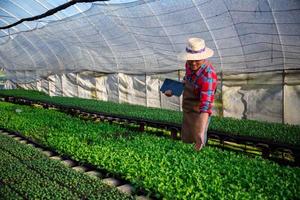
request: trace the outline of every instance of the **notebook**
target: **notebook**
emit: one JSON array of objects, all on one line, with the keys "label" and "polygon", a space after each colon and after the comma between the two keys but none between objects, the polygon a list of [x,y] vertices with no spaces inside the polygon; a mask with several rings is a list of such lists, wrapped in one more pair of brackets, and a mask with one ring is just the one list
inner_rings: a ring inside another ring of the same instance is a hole
[{"label": "notebook", "polygon": [[182,93],[184,88],[184,84],[181,82],[175,80],[169,79],[165,79],[165,80],[162,85],[160,89],[160,91],[164,93],[167,90],[172,90],[172,94],[176,96],[181,96]]}]

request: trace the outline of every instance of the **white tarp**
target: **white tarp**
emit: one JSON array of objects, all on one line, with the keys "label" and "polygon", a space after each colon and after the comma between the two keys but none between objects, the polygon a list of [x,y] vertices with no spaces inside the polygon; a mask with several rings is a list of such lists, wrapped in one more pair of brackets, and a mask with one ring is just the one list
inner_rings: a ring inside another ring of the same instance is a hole
[{"label": "white tarp", "polygon": [[115,4],[98,3],[93,5],[89,10],[71,17],[58,21],[50,23],[42,28],[20,33],[13,39],[0,45],[0,56],[3,67],[7,72],[9,79],[19,83],[31,81],[50,75],[84,71],[90,71],[110,73],[144,74],[175,71],[183,68],[183,62],[176,59],[176,55],[185,49],[185,44],[188,37],[203,37],[208,45],[216,52],[212,59],[219,72],[249,72],[273,70],[299,69],[300,57],[300,1],[290,0],[250,0],[246,1],[234,0],[145,0],[140,0],[131,3]]},{"label": "white tarp", "polygon": [[[283,74],[270,72],[264,73],[259,73],[231,75],[223,75],[223,81],[219,85],[215,100],[214,115],[221,115],[228,117],[247,119],[252,119],[273,122],[281,122],[293,124],[300,124],[300,86],[299,71],[294,71],[291,73]],[[182,73],[173,73],[152,75],[148,76],[142,75],[110,74],[107,75],[99,73],[86,72],[77,74],[72,73],[60,76],[51,76],[46,79],[31,83],[21,84],[14,84],[10,81],[7,82],[7,88],[21,87],[27,89],[31,89],[43,91],[51,95],[70,96],[77,96],[82,98],[95,99],[120,103],[127,103],[168,109],[180,111],[182,102],[182,95],[180,98],[176,96],[169,98],[162,94],[159,90],[165,78],[180,79]],[[63,80],[63,87],[61,87],[61,80]],[[282,86],[285,81],[285,87]]]}]

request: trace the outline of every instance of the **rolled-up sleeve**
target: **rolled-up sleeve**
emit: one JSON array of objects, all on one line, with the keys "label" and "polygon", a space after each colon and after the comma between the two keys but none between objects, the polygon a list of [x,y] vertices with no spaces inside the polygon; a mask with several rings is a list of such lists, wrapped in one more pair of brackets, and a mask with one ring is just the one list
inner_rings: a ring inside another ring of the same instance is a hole
[{"label": "rolled-up sleeve", "polygon": [[212,109],[214,100],[214,96],[217,85],[217,76],[213,68],[211,67],[207,67],[204,73],[204,74],[199,81],[199,84],[200,104],[199,106],[200,112],[204,112],[209,113],[210,116],[212,113]]}]

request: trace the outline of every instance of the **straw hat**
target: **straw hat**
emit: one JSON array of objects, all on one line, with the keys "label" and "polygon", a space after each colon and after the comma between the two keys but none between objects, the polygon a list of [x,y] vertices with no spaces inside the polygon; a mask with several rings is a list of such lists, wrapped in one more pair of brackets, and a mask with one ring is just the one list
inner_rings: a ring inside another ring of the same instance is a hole
[{"label": "straw hat", "polygon": [[186,50],[178,55],[178,58],[182,60],[200,60],[208,58],[213,56],[214,52],[213,50],[205,46],[205,42],[203,39],[199,38],[189,38],[188,41],[187,45]]}]

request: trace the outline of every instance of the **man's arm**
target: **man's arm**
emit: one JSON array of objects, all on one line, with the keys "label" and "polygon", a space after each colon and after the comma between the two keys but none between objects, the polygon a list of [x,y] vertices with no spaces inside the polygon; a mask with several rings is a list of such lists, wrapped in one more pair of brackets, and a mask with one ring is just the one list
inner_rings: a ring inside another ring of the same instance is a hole
[{"label": "man's arm", "polygon": [[205,142],[205,133],[208,121],[208,119],[212,112],[211,110],[214,99],[214,92],[216,88],[217,84],[217,76],[215,72],[210,69],[208,69],[204,72],[206,72],[202,78],[201,83],[202,83],[200,88],[199,86],[200,92],[200,104],[199,108],[200,112],[200,129],[198,134],[196,138],[195,150],[199,151],[201,149]]},{"label": "man's arm", "polygon": [[208,113],[210,116],[212,112],[212,108],[214,100],[214,94],[216,89],[217,83],[217,76],[215,72],[212,68],[208,67],[207,68],[204,73],[205,73],[200,80],[201,84],[199,88],[200,98],[200,102],[199,111],[202,113]]}]

